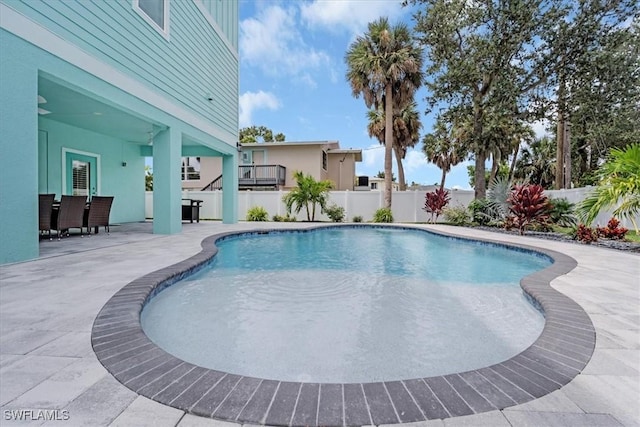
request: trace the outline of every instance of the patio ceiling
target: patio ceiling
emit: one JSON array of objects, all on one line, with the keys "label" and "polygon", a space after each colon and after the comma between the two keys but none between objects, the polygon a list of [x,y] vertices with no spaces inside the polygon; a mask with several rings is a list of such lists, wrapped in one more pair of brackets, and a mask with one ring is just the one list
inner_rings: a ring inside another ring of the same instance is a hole
[{"label": "patio ceiling", "polygon": [[41,76],[38,82],[38,100],[39,114],[48,119],[131,142],[141,144],[147,144],[154,129],[154,123],[121,109]]}]

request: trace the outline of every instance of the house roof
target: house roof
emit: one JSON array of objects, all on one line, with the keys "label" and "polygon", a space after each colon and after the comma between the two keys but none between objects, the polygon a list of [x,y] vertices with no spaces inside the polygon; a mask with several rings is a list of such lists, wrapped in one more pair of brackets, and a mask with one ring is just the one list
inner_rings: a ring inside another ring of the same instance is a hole
[{"label": "house roof", "polygon": [[245,143],[239,144],[244,147],[247,146],[247,147],[259,145],[260,146],[298,146],[321,145],[334,145],[339,147],[339,141],[335,140],[327,140],[323,141],[296,141],[274,142],[267,142]]},{"label": "house roof", "polygon": [[362,149],[331,149],[327,150],[328,155],[329,154],[354,154],[355,156],[355,161],[358,162],[362,161]]},{"label": "house roof", "polygon": [[268,142],[246,143],[240,143],[240,147],[282,147],[305,146],[330,146],[327,150],[327,154],[354,154],[356,162],[362,161],[362,149],[341,149],[337,140],[327,140],[325,141],[302,141]]}]

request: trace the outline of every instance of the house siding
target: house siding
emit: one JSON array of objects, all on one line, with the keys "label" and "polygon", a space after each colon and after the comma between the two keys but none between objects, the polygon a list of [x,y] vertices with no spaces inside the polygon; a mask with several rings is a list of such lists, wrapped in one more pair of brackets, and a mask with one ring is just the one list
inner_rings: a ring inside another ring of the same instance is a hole
[{"label": "house siding", "polygon": [[[64,1],[18,0],[4,3],[83,50],[119,70],[136,78],[142,84],[168,97],[172,102],[213,123],[228,134],[237,136],[238,122],[238,61],[237,48],[228,39],[226,34],[220,32],[220,27],[233,31],[232,24],[227,23],[237,12],[237,1],[226,1],[225,11],[216,11],[218,18],[224,18],[221,26],[217,28],[210,23],[200,6],[194,1],[169,1],[169,37],[164,36],[135,11],[132,0],[119,0],[94,2],[82,1]],[[230,138],[225,142],[230,145],[236,145]]]},{"label": "house siding", "polygon": [[224,0],[194,0],[202,6],[217,23],[233,47],[237,50],[238,48],[238,8],[231,2]]}]

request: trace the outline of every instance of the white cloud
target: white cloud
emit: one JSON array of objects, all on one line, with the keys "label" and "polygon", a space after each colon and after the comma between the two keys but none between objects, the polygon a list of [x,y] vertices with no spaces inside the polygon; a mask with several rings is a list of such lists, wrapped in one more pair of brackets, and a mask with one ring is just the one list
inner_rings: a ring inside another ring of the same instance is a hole
[{"label": "white cloud", "polygon": [[543,120],[539,120],[532,123],[531,124],[532,129],[533,129],[536,138],[541,138],[545,136],[550,136],[550,135],[546,130],[546,128],[548,128],[550,124],[548,120],[544,119]]},{"label": "white cloud", "polygon": [[424,154],[421,151],[413,149],[408,151],[403,162],[404,167],[407,173],[409,173],[417,169],[425,167],[429,164],[426,159]]},{"label": "white cloud", "polygon": [[323,51],[314,49],[306,44],[298,28],[298,19],[296,7],[282,7],[278,5],[269,5],[257,13],[255,17],[248,18],[240,22],[240,50],[241,60],[247,64],[261,69],[266,75],[275,76],[287,75],[292,76],[300,76],[299,82],[315,85],[313,79],[305,72],[327,66],[330,62],[329,55]]},{"label": "white cloud", "polygon": [[385,151],[383,146],[379,144],[370,144],[367,148],[363,149],[363,158],[362,162],[365,167],[369,168],[373,168],[377,167],[380,171],[384,169],[384,155]]},{"label": "white cloud", "polygon": [[363,32],[366,28],[368,23],[377,19],[382,16],[386,16],[390,18],[392,23],[394,18],[402,14],[402,7],[400,1],[362,0],[315,0],[309,3],[305,3],[300,6],[301,15],[304,21],[311,27],[320,27],[332,30],[346,30],[353,34],[358,34]]},{"label": "white cloud", "polygon": [[251,117],[254,110],[261,109],[277,110],[281,105],[277,97],[271,93],[262,91],[256,92],[244,92],[239,98],[239,126],[242,127],[250,126],[252,118]]}]

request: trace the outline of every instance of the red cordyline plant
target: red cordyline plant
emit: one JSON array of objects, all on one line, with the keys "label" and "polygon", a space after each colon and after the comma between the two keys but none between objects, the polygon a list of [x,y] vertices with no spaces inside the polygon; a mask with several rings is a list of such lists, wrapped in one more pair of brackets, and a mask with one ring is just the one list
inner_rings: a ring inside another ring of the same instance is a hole
[{"label": "red cordyline plant", "polygon": [[430,222],[435,222],[438,218],[444,208],[450,200],[449,193],[447,190],[437,189],[432,192],[427,192],[425,196],[425,206],[423,210],[428,213],[431,213],[431,218]]},{"label": "red cordyline plant", "polygon": [[523,184],[525,185],[516,185],[506,201],[510,204],[509,210],[512,215],[514,225],[518,228],[521,235],[523,235],[526,228],[533,224],[545,224],[549,219],[549,214],[551,206],[547,198],[543,193],[543,187],[539,185]]},{"label": "red cordyline plant", "polygon": [[575,232],[575,239],[585,244],[589,244],[598,240],[598,233],[596,229],[591,228],[584,224],[579,224]]},{"label": "red cordyline plant", "polygon": [[613,217],[608,221],[607,227],[598,227],[597,230],[598,235],[605,238],[621,240],[623,239],[628,231],[628,229],[620,226],[620,221]]}]

